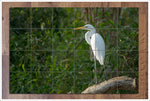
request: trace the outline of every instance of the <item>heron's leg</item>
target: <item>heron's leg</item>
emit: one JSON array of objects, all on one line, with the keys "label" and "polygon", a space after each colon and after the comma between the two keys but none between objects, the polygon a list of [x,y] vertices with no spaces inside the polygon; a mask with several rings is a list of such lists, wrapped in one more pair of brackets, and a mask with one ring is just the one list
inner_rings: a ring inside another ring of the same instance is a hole
[{"label": "heron's leg", "polygon": [[94,65],[95,71],[95,75],[94,80],[95,78],[95,84],[97,84],[97,74],[96,61],[96,57],[94,55]]}]

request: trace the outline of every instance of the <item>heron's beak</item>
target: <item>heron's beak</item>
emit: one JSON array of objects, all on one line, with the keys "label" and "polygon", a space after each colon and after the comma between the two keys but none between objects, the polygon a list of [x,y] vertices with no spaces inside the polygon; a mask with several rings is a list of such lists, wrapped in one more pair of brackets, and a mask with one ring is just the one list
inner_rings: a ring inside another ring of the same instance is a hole
[{"label": "heron's beak", "polygon": [[79,28],[74,28],[74,30],[83,29],[85,27],[77,27]]}]

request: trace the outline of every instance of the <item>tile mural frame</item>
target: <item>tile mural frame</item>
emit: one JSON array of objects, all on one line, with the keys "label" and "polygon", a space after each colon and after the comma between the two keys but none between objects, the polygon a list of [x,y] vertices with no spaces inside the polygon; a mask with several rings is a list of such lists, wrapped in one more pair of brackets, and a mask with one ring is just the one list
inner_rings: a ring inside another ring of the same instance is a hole
[{"label": "tile mural frame", "polygon": [[[148,99],[148,2],[2,2],[2,98],[5,99]],[[9,8],[11,8],[12,7],[135,7],[139,8],[139,90],[138,88],[139,92],[138,94],[10,94],[9,91],[9,53]]]}]

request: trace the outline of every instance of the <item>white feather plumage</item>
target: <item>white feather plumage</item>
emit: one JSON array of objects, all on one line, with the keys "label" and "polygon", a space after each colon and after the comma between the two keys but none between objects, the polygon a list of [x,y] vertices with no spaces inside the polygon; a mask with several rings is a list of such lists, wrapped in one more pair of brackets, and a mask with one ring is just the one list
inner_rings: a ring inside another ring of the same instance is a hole
[{"label": "white feather plumage", "polygon": [[105,51],[105,44],[103,38],[101,37],[102,36],[97,33],[94,33],[91,38],[91,44],[92,50],[94,55],[101,65],[104,65]]}]

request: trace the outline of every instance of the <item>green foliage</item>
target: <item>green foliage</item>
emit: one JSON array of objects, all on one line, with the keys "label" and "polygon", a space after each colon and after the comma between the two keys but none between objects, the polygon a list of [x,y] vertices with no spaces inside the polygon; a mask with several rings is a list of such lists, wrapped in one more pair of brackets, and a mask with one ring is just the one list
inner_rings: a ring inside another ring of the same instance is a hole
[{"label": "green foliage", "polygon": [[10,28],[29,28],[30,26],[31,19],[30,14],[30,9],[28,8],[10,8]]},{"label": "green foliage", "polygon": [[[10,93],[17,93],[24,94],[22,93],[41,94],[56,94],[72,92],[73,93],[81,93],[85,89],[90,86],[94,84],[94,61],[93,54],[89,46],[84,38],[86,31],[82,30],[74,30],[73,28],[82,26],[88,23],[94,25],[97,31],[103,38],[105,42],[106,49],[105,54],[105,65],[101,66],[98,61],[96,61],[98,82],[101,82],[117,76],[128,76],[134,78],[138,78],[138,8],[10,8]],[[111,93],[138,93],[133,91],[132,91],[119,90]]]},{"label": "green foliage", "polygon": [[30,16],[31,18],[31,22],[29,23],[32,23],[32,27],[35,28],[51,28],[52,27],[53,19],[52,20],[53,16],[52,18],[53,14],[53,9],[51,8],[32,8],[30,13],[32,14],[29,14],[34,16]]}]

